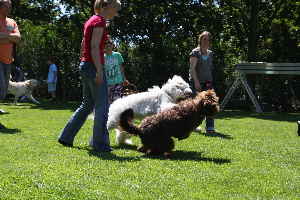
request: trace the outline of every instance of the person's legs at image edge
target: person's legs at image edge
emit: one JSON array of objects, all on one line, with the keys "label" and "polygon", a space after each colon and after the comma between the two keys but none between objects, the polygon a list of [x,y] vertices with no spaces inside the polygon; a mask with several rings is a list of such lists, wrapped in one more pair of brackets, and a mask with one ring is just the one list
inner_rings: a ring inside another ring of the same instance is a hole
[{"label": "person's legs at image edge", "polygon": [[10,77],[11,69],[11,65],[9,64],[5,64],[0,62],[0,100],[2,100],[6,97],[7,91],[8,86]]},{"label": "person's legs at image edge", "polygon": [[[7,91],[10,75],[11,69],[11,65],[7,64],[4,64],[0,62],[0,100],[2,100],[6,97]],[[2,124],[0,122],[0,129],[6,129],[6,127]],[[6,113],[5,111],[1,109],[1,113]]]}]

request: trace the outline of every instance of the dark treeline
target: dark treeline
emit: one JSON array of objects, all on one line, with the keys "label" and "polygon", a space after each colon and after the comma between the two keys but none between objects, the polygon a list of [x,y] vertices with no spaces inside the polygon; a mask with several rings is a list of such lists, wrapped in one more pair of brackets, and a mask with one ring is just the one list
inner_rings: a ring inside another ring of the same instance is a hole
[{"label": "dark treeline", "polygon": [[[197,36],[205,29],[213,34],[212,43],[212,49],[215,53],[215,64],[217,68],[217,89],[220,96],[224,96],[234,77],[233,69],[235,64],[244,61],[279,62],[300,62],[300,1],[272,0],[155,0],[122,0],[123,7],[118,18],[113,21],[109,28],[109,32],[116,43],[118,51],[122,53],[126,62],[126,70],[127,78],[141,90],[154,85],[160,85],[173,75],[178,74],[182,76],[187,80],[189,66],[188,62],[190,50],[197,46]],[[20,1],[13,1],[13,15],[19,25],[22,36],[22,42],[17,47],[17,63],[32,77],[40,79],[46,79],[48,67],[45,62],[49,55],[56,56],[59,72],[60,97],[64,99],[79,99],[81,91],[77,68],[79,61],[79,50],[82,34],[82,26],[84,22],[92,13],[93,1],[79,0],[24,0]]]}]

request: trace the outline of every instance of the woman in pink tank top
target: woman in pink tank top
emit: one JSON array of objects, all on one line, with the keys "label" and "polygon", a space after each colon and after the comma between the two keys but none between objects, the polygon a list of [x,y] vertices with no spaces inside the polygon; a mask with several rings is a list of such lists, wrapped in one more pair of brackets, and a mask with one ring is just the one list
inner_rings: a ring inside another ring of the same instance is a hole
[{"label": "woman in pink tank top", "polygon": [[81,104],[62,131],[59,137],[58,142],[65,146],[73,146],[74,139],[77,133],[84,123],[90,113],[94,110],[94,119],[93,134],[91,138],[90,145],[95,151],[104,152],[108,152],[112,150],[110,146],[108,130],[106,126],[108,111],[108,99],[106,78],[104,72],[104,46],[107,39],[106,26],[106,20],[111,20],[116,16],[121,7],[121,4],[119,0],[95,0],[94,7],[95,14],[86,21],[84,25],[83,38],[81,44],[81,62],[79,68],[82,83],[83,93],[83,99]]}]

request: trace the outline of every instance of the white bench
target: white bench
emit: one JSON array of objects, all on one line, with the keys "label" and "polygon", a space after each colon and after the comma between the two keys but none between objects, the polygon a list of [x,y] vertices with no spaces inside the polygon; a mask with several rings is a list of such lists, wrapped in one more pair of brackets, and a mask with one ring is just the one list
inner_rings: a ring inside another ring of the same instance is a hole
[{"label": "white bench", "polygon": [[224,109],[225,106],[228,102],[236,89],[241,85],[244,87],[256,109],[256,112],[260,112],[259,113],[263,112],[260,105],[259,104],[248,83],[246,77],[247,74],[257,74],[276,75],[280,74],[281,75],[300,75],[300,63],[275,63],[255,62],[252,62],[248,63],[243,63],[237,64],[235,69],[238,73],[238,75],[234,82],[225,96],[221,104],[221,109]]}]

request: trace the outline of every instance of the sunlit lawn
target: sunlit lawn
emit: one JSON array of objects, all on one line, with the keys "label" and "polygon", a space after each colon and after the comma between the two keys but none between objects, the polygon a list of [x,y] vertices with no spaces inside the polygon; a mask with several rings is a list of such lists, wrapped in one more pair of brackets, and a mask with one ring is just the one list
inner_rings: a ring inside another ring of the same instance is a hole
[{"label": "sunlit lawn", "polygon": [[5,110],[10,114],[0,115],[0,122],[9,128],[0,132],[0,199],[88,199],[150,199],[172,200],[177,199],[276,199],[291,200],[300,199],[300,138],[296,133],[296,125],[295,121],[300,119],[300,114],[269,113],[259,114],[250,112],[232,111],[226,111],[218,114],[216,122],[218,134],[209,135],[193,133],[187,140],[177,141],[173,157],[167,160],[161,157],[146,157],[135,150],[139,142],[139,138],[134,138],[135,146],[123,147],[116,146],[114,139],[115,134],[111,132],[111,144],[115,150],[111,153],[93,153],[88,146],[88,140],[91,134],[92,120],[88,120],[75,139],[74,148],[67,148],[57,144],[57,136],[79,103],[60,103],[53,105],[44,101],[41,106],[25,103],[18,106],[9,103],[0,105]]}]

